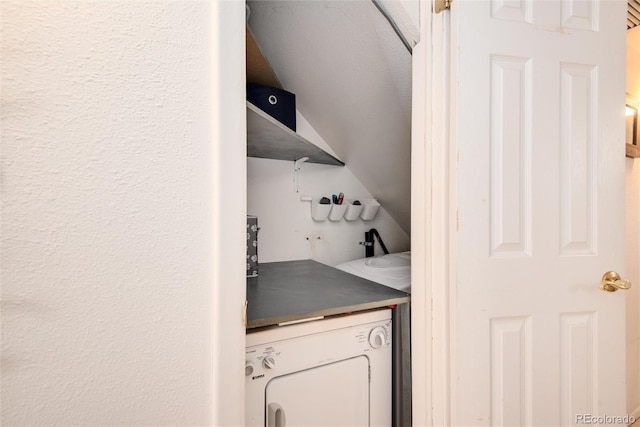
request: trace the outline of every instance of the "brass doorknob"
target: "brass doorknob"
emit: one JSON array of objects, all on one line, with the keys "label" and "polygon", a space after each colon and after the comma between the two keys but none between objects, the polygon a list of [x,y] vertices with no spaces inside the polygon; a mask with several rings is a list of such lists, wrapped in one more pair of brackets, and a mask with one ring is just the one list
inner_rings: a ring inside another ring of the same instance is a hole
[{"label": "brass doorknob", "polygon": [[613,271],[609,271],[603,275],[601,285],[600,283],[600,288],[605,291],[610,292],[614,292],[620,289],[625,291],[631,287],[631,282],[627,280],[621,278],[619,274]]}]

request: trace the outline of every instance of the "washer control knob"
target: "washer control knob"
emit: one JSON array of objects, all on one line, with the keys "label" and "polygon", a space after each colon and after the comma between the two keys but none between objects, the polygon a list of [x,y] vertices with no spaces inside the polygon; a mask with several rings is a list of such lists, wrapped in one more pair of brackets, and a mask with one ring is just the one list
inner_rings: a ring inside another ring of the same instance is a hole
[{"label": "washer control knob", "polygon": [[262,366],[266,369],[274,369],[276,365],[276,363],[274,357],[270,356],[267,356],[263,358],[262,362]]},{"label": "washer control knob", "polygon": [[369,337],[369,342],[372,348],[376,349],[384,346],[387,342],[387,331],[383,327],[379,326],[371,330]]},{"label": "washer control knob", "polygon": [[247,361],[245,365],[245,376],[249,376],[252,375],[255,369],[255,367],[253,363],[249,361]]}]

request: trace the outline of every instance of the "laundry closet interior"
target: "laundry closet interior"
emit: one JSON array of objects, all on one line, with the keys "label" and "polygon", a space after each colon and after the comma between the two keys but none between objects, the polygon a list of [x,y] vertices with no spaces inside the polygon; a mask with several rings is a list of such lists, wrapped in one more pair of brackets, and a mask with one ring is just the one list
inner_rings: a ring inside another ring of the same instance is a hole
[{"label": "laundry closet interior", "polygon": [[[354,425],[385,424],[410,425],[410,337],[409,333],[411,202],[411,50],[418,40],[417,2],[359,1],[250,1],[246,3],[247,29],[247,286],[246,425],[278,425],[304,423],[304,414],[313,414],[313,408],[322,408],[325,423],[342,420]],[[342,385],[346,394],[339,394]]]}]

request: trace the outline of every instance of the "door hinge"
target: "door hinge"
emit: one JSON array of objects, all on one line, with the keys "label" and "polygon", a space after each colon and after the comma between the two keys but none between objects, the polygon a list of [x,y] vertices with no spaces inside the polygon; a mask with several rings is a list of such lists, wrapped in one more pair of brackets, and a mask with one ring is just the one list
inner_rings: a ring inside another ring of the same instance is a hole
[{"label": "door hinge", "polygon": [[242,315],[242,319],[243,327],[246,328],[247,326],[247,312],[248,302],[246,299],[243,304]]},{"label": "door hinge", "polygon": [[443,10],[450,9],[451,4],[454,0],[435,0],[435,13],[439,13],[443,11]]}]

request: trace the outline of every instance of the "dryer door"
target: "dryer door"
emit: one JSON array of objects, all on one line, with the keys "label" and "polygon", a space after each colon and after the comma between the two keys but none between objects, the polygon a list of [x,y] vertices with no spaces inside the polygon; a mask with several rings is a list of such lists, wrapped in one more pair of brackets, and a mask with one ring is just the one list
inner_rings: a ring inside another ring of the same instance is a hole
[{"label": "dryer door", "polygon": [[266,390],[266,413],[265,418],[267,427],[326,426],[369,426],[369,359],[363,355],[353,358],[274,378],[268,384]]}]

